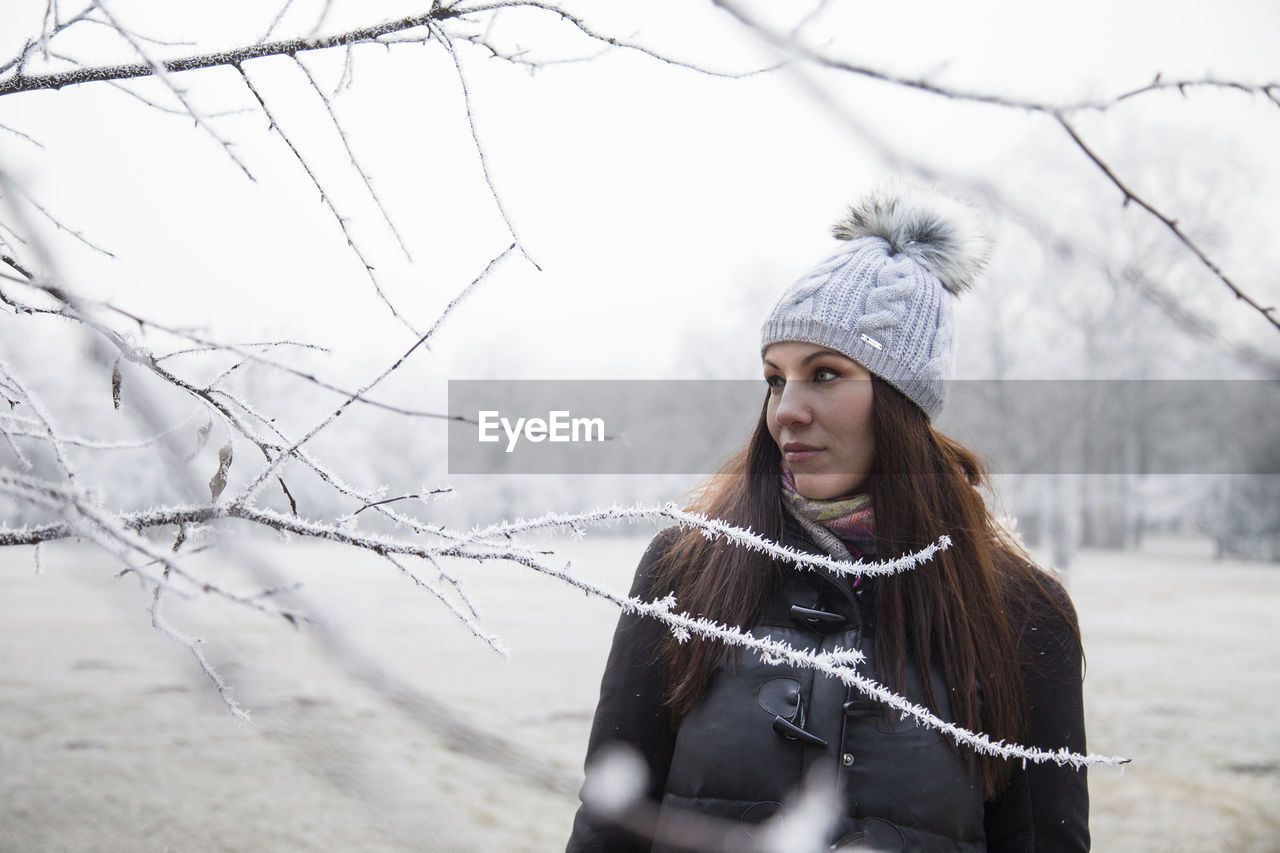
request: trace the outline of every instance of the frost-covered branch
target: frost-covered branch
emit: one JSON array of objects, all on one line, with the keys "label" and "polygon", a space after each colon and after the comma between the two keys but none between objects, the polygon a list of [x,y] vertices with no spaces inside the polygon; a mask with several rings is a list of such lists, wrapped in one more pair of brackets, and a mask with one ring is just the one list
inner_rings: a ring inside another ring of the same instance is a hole
[{"label": "frost-covered branch", "polygon": [[1082,139],[1078,132],[1062,113],[1057,113],[1055,118],[1074,143],[1085,155],[1123,195],[1122,204],[1127,205],[1132,202],[1148,213],[1172,233],[1176,238],[1239,299],[1263,315],[1275,328],[1280,329],[1280,319],[1275,306],[1263,306],[1241,290],[1200,245],[1189,237],[1176,220],[1161,211],[1145,198],[1134,191],[1117,175],[1112,167]]},{"label": "frost-covered branch", "polygon": [[348,219],[339,212],[331,196],[326,190],[313,169],[290,136],[285,131],[271,111],[264,97],[254,84],[242,65],[235,65],[236,69],[268,119],[271,130],[275,131],[285,143],[320,195],[321,202],[326,206],[344,236],[346,244],[356,257],[380,299],[397,319],[413,334],[419,334],[412,324],[400,313],[387,295],[378,279],[373,265],[360,247],[348,225]]},{"label": "frost-covered branch", "polygon": [[[242,69],[247,62],[270,56],[297,56],[303,52],[385,42],[388,37],[418,42],[435,39],[449,52],[461,83],[468,121],[487,184],[502,217],[523,253],[530,254],[516,234],[507,207],[497,190],[480,134],[476,133],[473,98],[454,44],[463,40],[487,49],[491,55],[532,69],[556,62],[555,58],[530,60],[524,51],[514,52],[497,46],[489,34],[497,14],[515,9],[562,21],[586,39],[605,48],[637,52],[653,60],[704,75],[738,78],[776,69],[779,65],[733,73],[676,57],[671,52],[607,32],[557,3],[540,0],[501,0],[497,2],[434,4],[428,12],[320,37],[313,31],[297,38],[255,43],[221,52],[161,60],[152,57],[139,40],[119,24],[107,5],[95,4],[107,21],[83,15],[50,28],[49,21],[18,57],[4,66],[12,73],[0,80],[0,95],[95,82],[157,76],[169,86],[190,114],[236,157],[233,151],[169,79],[170,74],[225,65]],[[1066,119],[1082,111],[1104,112],[1120,104],[1168,93],[1186,95],[1199,91],[1222,91],[1263,98],[1270,104],[1280,106],[1280,81],[1253,82],[1213,77],[1166,79],[1158,73],[1149,83],[1105,97],[1062,102],[981,91],[937,82],[928,77],[898,74],[812,46],[805,35],[816,28],[806,25],[821,9],[812,10],[791,27],[775,30],[732,0],[715,0],[715,5],[776,48],[792,63],[800,62],[959,102],[1046,115],[1056,120],[1090,162],[1123,192],[1125,204],[1131,201],[1169,230],[1190,253],[1240,300],[1280,330],[1280,320],[1274,308],[1242,286],[1202,244],[1189,236],[1157,200],[1137,194],[1112,164],[1085,145]],[[139,64],[82,68],[39,74],[25,73],[26,57],[38,46],[41,51],[71,23],[78,19],[113,25],[145,61]],[[488,22],[480,36],[457,25]],[[284,4],[266,32],[273,32],[290,5]],[[354,167],[371,190],[367,173],[353,160]],[[370,274],[373,265],[351,244]],[[320,27],[328,16],[328,4],[315,23]],[[349,81],[349,61],[341,85]],[[352,238],[344,223],[343,230],[349,244]]]},{"label": "frost-covered branch", "polygon": [[490,274],[515,248],[514,244],[490,260],[482,271],[445,309],[429,330],[423,334],[393,363],[344,401],[324,420],[315,426],[283,452],[278,454],[244,489],[234,502],[243,504],[251,501],[267,480],[287,459],[292,457],[308,441],[336,420],[348,407],[402,367],[409,358],[433,336],[458,302],[486,279]]},{"label": "frost-covered branch", "polygon": [[1173,218],[1151,201],[1132,190],[1117,174],[1115,168],[1087,145],[1068,121],[1070,114],[1086,111],[1105,111],[1118,104],[1148,94],[1175,91],[1184,96],[1189,89],[1217,89],[1264,96],[1280,107],[1280,81],[1256,84],[1207,78],[1195,81],[1162,81],[1160,74],[1149,84],[1109,98],[1058,104],[1040,100],[1012,97],[939,84],[923,77],[904,76],[832,56],[810,46],[792,32],[783,34],[772,29],[730,0],[712,0],[717,5],[780,51],[825,68],[952,100],[1046,115],[1054,119],[1093,166],[1122,192],[1124,206],[1133,202],[1168,229],[1188,251],[1239,299],[1263,316],[1274,327],[1280,331],[1280,319],[1275,306],[1264,306],[1243,291],[1196,241],[1192,240]]},{"label": "frost-covered branch", "polygon": [[488,158],[476,123],[471,92],[459,57],[448,35],[438,25],[430,24],[429,29],[446,48],[455,67],[463,99],[466,118],[475,149],[478,155],[486,185],[509,233],[524,257],[536,268],[541,269],[522,244],[492,176]]},{"label": "frost-covered branch", "polygon": [[[757,638],[737,626],[729,626],[706,619],[674,612],[677,602],[669,595],[654,601],[616,594],[573,575],[568,571],[545,565],[532,558],[506,558],[565,581],[577,588],[618,605],[624,612],[637,614],[663,623],[681,643],[693,635],[756,651],[765,662],[811,668],[830,676],[928,727],[943,733],[959,744],[965,744],[981,754],[1041,763],[1051,761],[1060,765],[1069,764],[1075,767],[1126,764],[1130,760],[1122,757],[1075,753],[1065,747],[1058,750],[1046,750],[993,740],[985,734],[971,731],[940,718],[924,706],[918,705],[857,672],[856,665],[864,660],[862,654],[854,649],[835,649],[830,652],[813,652],[796,648],[771,638]],[[928,560],[920,551],[912,556],[916,565]]]},{"label": "frost-covered branch", "polygon": [[153,74],[170,90],[193,120],[212,137],[250,180],[256,180],[245,163],[236,153],[232,143],[222,137],[205,116],[199,111],[188,97],[186,91],[173,80],[165,64],[154,58],[137,37],[118,20],[109,9],[108,0],[94,0],[94,4],[120,36],[128,42],[151,70]]},{"label": "frost-covered branch", "polygon": [[299,53],[356,44],[373,42],[380,36],[424,26],[430,21],[447,19],[455,15],[449,8],[440,7],[427,13],[398,19],[325,37],[302,37],[261,43],[215,52],[159,61],[156,65],[141,63],[79,68],[68,71],[28,75],[20,72],[0,81],[0,95],[46,89],[60,89],[70,86],[102,81],[131,79],[156,75],[158,67],[162,73],[175,73],[208,68],[240,65],[255,59],[273,56],[293,56]]},{"label": "frost-covered branch", "polygon": [[303,61],[295,55],[294,60],[324,105],[334,128],[342,142],[351,164],[356,171],[369,194],[382,216],[385,223],[397,242],[407,260],[412,260],[412,255],[384,203],[374,188],[372,180],[360,162],[351,146],[349,137],[338,118],[330,98],[319,85],[311,71]]},{"label": "frost-covered branch", "polygon": [[582,534],[584,525],[621,521],[667,518],[682,526],[699,528],[709,540],[723,539],[737,545],[772,556],[803,568],[825,570],[837,575],[850,577],[891,575],[910,570],[932,558],[939,551],[950,547],[951,539],[945,535],[919,551],[899,558],[869,563],[861,560],[852,563],[837,561],[826,555],[802,552],[726,522],[682,509],[672,502],[659,507],[612,507],[575,514],[550,513],[531,520],[497,524],[474,531],[455,547],[465,547],[475,542],[487,542],[543,529],[570,528],[577,536]]},{"label": "frost-covered branch", "polygon": [[157,585],[154,591],[153,602],[149,612],[153,626],[171,639],[187,648],[201,669],[213,684],[221,699],[234,716],[247,722],[250,714],[234,699],[233,690],[207,659],[202,650],[203,639],[185,634],[168,622],[161,612],[161,606],[164,587]]}]

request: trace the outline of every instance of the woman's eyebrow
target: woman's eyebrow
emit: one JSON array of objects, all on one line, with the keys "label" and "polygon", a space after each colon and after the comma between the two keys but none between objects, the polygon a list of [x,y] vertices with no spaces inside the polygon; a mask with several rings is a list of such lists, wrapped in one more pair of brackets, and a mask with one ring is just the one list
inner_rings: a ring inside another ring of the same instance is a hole
[{"label": "woman's eyebrow", "polygon": [[[845,360],[854,361],[846,356],[833,350],[825,349],[820,349],[807,356],[802,360],[801,364],[806,365],[817,358],[828,355],[835,356]],[[762,359],[763,365],[776,369],[780,369],[778,365],[767,359]]]},{"label": "woman's eyebrow", "polygon": [[828,349],[821,349],[812,353],[802,360],[802,365],[806,365],[818,358],[829,355],[838,357],[842,359],[853,361],[841,353]]}]

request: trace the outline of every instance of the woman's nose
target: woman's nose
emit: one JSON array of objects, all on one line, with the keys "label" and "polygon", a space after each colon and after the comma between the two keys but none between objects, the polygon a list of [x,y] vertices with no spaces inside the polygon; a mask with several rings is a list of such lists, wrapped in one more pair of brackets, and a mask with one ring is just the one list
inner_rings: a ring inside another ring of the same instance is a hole
[{"label": "woman's nose", "polygon": [[787,425],[808,423],[812,418],[812,413],[806,399],[802,382],[787,382],[780,392],[777,406],[775,410],[775,417],[779,424]]}]

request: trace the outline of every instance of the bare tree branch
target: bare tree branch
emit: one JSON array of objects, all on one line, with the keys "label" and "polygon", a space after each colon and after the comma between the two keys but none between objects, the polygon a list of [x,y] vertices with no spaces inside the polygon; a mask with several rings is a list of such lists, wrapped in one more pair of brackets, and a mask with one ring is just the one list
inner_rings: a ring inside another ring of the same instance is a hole
[{"label": "bare tree branch", "polygon": [[1242,291],[1202,249],[1199,245],[1188,237],[1176,221],[1156,208],[1128,187],[1115,173],[1110,166],[1085,143],[1064,115],[1056,114],[1057,121],[1078,147],[1123,195],[1123,204],[1135,203],[1162,224],[1214,274],[1239,299],[1260,313],[1276,328],[1280,330],[1280,317],[1276,316],[1276,306],[1263,306]]},{"label": "bare tree branch", "polygon": [[460,60],[448,36],[437,26],[430,24],[430,28],[440,42],[447,50],[456,69],[463,98],[467,121],[480,163],[486,184],[507,229],[521,253],[537,270],[541,268],[524,247],[521,242],[495,184],[490,170],[489,163],[475,120],[471,95]]},{"label": "bare tree branch", "polygon": [[293,58],[323,103],[335,129],[340,138],[352,164],[381,214],[386,224],[398,243],[407,260],[412,261],[412,256],[403,238],[396,227],[383,202],[374,189],[372,181],[363,168],[351,147],[350,140],[335,112],[331,100],[319,85],[305,63],[295,55]]},{"label": "bare tree branch", "polygon": [[345,238],[347,244],[360,263],[366,275],[373,285],[378,296],[391,312],[393,316],[413,334],[419,334],[411,322],[398,311],[385,292],[377,278],[374,267],[367,258],[348,227],[346,218],[339,213],[329,193],[326,192],[318,177],[301,153],[297,146],[284,130],[270,110],[263,96],[255,86],[242,66],[236,65],[236,69],[240,74],[246,86],[256,99],[270,123],[270,129],[274,130],[286,144],[317,190],[320,194],[320,198],[336,221]]},{"label": "bare tree branch", "polygon": [[1060,112],[1067,113],[1090,109],[1105,110],[1119,103],[1152,93],[1176,91],[1185,96],[1189,90],[1202,89],[1236,91],[1252,95],[1262,94],[1276,102],[1276,93],[1280,88],[1280,82],[1257,84],[1250,84],[1239,81],[1218,79],[1211,77],[1195,79],[1164,80],[1162,74],[1157,74],[1151,83],[1122,93],[1105,100],[1089,102],[1080,102],[1060,108]]},{"label": "bare tree branch", "polygon": [[266,41],[282,20],[293,4],[294,0],[286,0],[280,8],[262,37],[256,42],[260,44]]},{"label": "bare tree branch", "polygon": [[244,162],[236,155],[230,142],[222,138],[188,99],[185,92],[171,79],[164,65],[150,56],[138,39],[115,18],[107,7],[107,0],[94,0],[96,6],[107,18],[116,31],[129,43],[157,77],[164,83],[181,103],[196,123],[204,129],[225,151],[250,180],[256,180]]},{"label": "bare tree branch", "polygon": [[115,258],[114,253],[94,243],[85,236],[82,231],[73,229],[65,225],[44,207],[40,204],[24,189],[13,181],[9,185],[22,195],[30,205],[59,230],[69,235],[79,242],[95,252],[110,258]]},{"label": "bare tree branch", "polygon": [[449,304],[429,330],[418,338],[397,360],[355,393],[351,395],[324,420],[314,427],[282,453],[278,454],[242,491],[234,502],[243,505],[249,503],[271,474],[288,458],[318,433],[331,424],[359,397],[363,396],[400,368],[418,348],[424,346],[438,329],[455,306],[490,275],[493,269],[514,250],[514,244],[491,260],[481,273]]},{"label": "bare tree branch", "polygon": [[13,134],[39,148],[44,148],[43,144],[33,137],[22,131],[4,124],[0,122],[0,130]]},{"label": "bare tree branch", "polygon": [[162,72],[176,73],[204,68],[239,65],[254,59],[271,56],[292,55],[302,52],[370,42],[383,35],[424,26],[431,21],[447,19],[456,16],[450,9],[441,8],[425,14],[398,19],[332,36],[313,38],[299,38],[263,43],[219,52],[161,61],[155,66],[144,63],[77,69],[65,72],[30,75],[18,73],[0,82],[0,95],[46,89],[59,89],[68,86],[100,81],[129,79],[154,75],[158,66]]},{"label": "bare tree branch", "polygon": [[1261,314],[1276,328],[1280,330],[1280,320],[1274,314],[1275,306],[1264,307],[1242,291],[1204,251],[1181,231],[1174,220],[1147,201],[1135,195],[1117,176],[1110,166],[1100,158],[1081,140],[1067,120],[1068,113],[1085,110],[1104,110],[1122,100],[1153,92],[1175,89],[1181,92],[1192,86],[1227,88],[1253,93],[1264,93],[1275,101],[1274,92],[1280,87],[1277,83],[1256,86],[1213,80],[1162,83],[1158,76],[1153,83],[1109,100],[1084,102],[1063,106],[942,86],[921,78],[899,76],[824,55],[790,36],[774,32],[747,14],[736,4],[727,0],[713,0],[714,4],[723,9],[745,26],[758,33],[777,49],[828,68],[950,99],[1043,114],[1053,117],[1079,148],[1104,175],[1124,193],[1126,206],[1131,200],[1172,231],[1182,244],[1239,299]]},{"label": "bare tree branch", "polygon": [[47,41],[76,24],[89,19],[90,13],[96,8],[91,2],[85,9],[65,22],[55,23],[51,31],[47,30],[43,31],[40,39],[29,39],[17,55],[0,66],[0,76],[13,68],[21,69],[40,40]]},{"label": "bare tree branch", "polygon": [[484,3],[468,6],[459,3],[451,7],[458,17],[505,9],[522,8],[536,9],[553,15],[572,25],[589,38],[615,48],[638,52],[664,64],[682,68],[710,76],[731,79],[744,79],[777,69],[777,65],[741,72],[727,72],[676,59],[661,52],[637,43],[605,34],[591,27],[585,20],[551,3],[540,2],[536,0],[502,0],[502,2]]}]

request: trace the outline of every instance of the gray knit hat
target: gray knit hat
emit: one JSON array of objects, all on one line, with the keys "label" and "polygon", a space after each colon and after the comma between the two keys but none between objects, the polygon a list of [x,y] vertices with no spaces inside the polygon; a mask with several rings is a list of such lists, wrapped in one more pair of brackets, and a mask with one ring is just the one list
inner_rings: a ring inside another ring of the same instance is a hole
[{"label": "gray knit hat", "polygon": [[872,193],[851,207],[847,217],[834,226],[833,235],[849,243],[796,282],[779,298],[762,327],[762,351],[777,341],[804,341],[828,347],[850,357],[903,392],[932,419],[942,410],[945,382],[953,373],[954,327],[951,303],[953,296],[968,289],[985,264],[991,246],[977,214],[970,206],[932,191],[896,183]]}]

